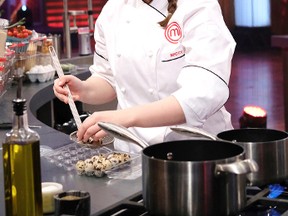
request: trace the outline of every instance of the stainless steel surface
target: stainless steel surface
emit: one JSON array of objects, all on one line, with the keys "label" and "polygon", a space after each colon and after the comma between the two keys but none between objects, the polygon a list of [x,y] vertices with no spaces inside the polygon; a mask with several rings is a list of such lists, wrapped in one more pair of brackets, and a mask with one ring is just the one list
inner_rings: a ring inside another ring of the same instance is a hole
[{"label": "stainless steel surface", "polygon": [[[64,47],[64,52],[66,56],[66,58],[70,59],[72,55],[71,40],[71,32],[77,32],[76,20],[76,16],[78,15],[87,14],[88,16],[88,21],[89,29],[92,30],[94,29],[93,11],[93,7],[92,0],[87,0],[87,10],[69,10],[68,5],[68,0],[63,0],[63,8],[64,12],[63,17],[63,22],[64,26],[63,30],[65,49]],[[73,16],[74,16],[74,26],[72,27],[70,27],[70,15]]]},{"label": "stainless steel surface", "polygon": [[[237,212],[246,205],[246,197],[245,193],[246,179],[246,174],[235,175],[228,172],[224,172],[218,173],[216,166],[219,164],[232,164],[235,162],[240,161],[244,158],[244,154],[232,152],[231,156],[228,151],[227,159],[209,160],[204,160],[206,156],[213,154],[208,146],[215,147],[213,151],[217,148],[221,151],[225,151],[225,149],[220,147],[223,142],[206,140],[191,140],[186,143],[182,140],[174,143],[164,143],[165,147],[171,148],[174,144],[174,150],[169,149],[169,151],[176,152],[180,149],[181,154],[188,154],[191,159],[203,155],[203,160],[189,161],[160,160],[157,153],[161,151],[157,148],[158,144],[149,147],[143,150],[142,161],[143,198],[145,207],[150,211],[152,215],[206,215],[228,215]],[[232,144],[237,149],[239,146]],[[224,143],[228,147],[229,143]],[[202,148],[202,152],[198,148]],[[178,154],[174,153],[174,157]],[[207,143],[210,143],[207,147]]]},{"label": "stainless steel surface", "polygon": [[233,162],[235,163],[223,164],[217,164],[216,167],[216,171],[217,173],[222,172],[227,172],[237,174],[245,174],[257,172],[259,169],[258,165],[254,160],[248,159],[244,159],[246,160],[239,161]]},{"label": "stainless steel surface", "polygon": [[83,10],[70,10],[69,9],[68,14],[74,16],[86,14],[87,12]]},{"label": "stainless steel surface", "polygon": [[271,129],[255,128],[236,129],[232,130],[224,131],[220,133],[215,136],[207,132],[200,129],[195,130],[194,128],[178,126],[176,127],[170,127],[173,131],[190,136],[195,134],[205,136],[203,137],[236,143],[240,145],[244,148],[245,152],[246,158],[254,160],[258,164],[259,168],[258,172],[251,173],[247,175],[249,185],[255,185],[262,186],[273,183],[280,183],[284,181],[288,178],[288,133],[283,131],[275,130]]},{"label": "stainless steel surface", "polygon": [[[248,160],[244,160],[244,149],[240,146],[236,144],[226,142],[206,140],[183,140],[178,141],[156,144],[145,147],[142,152],[142,170],[143,196],[144,204],[148,211],[153,215],[164,215],[168,216],[183,215],[229,215],[237,212],[246,205],[246,174],[257,171],[257,165],[254,161]],[[107,132],[113,135],[117,138],[143,144],[141,140],[130,132],[127,128],[115,124],[99,122],[98,125]],[[173,159],[171,160],[166,156],[173,153]]]},{"label": "stainless steel surface", "polygon": [[230,141],[234,140],[238,141],[236,143],[244,147],[246,153],[246,157],[252,159],[256,161],[259,167],[259,171],[255,173],[248,174],[248,180],[251,185],[256,185],[261,186],[273,183],[280,183],[284,181],[288,178],[288,136],[287,132],[270,129],[264,129],[249,128],[245,129],[238,129],[227,131],[222,132],[217,135],[218,139]]},{"label": "stainless steel surface", "polygon": [[108,133],[120,139],[125,141],[132,142],[138,145],[142,148],[149,146],[150,145],[136,136],[126,128],[112,123],[104,122],[98,122],[99,127],[106,131]]},{"label": "stainless steel surface", "polygon": [[191,136],[193,135],[205,137],[212,140],[216,140],[219,139],[215,136],[201,129],[195,127],[191,127],[180,125],[178,126],[171,126],[170,129],[180,134]]},{"label": "stainless steel surface", "polygon": [[78,31],[78,43],[79,55],[91,55],[92,53],[91,47],[91,43],[90,38],[91,38],[90,33],[89,31],[85,33],[79,33]]},{"label": "stainless steel surface", "polygon": [[85,14],[87,14],[87,11],[81,10],[68,10],[68,14],[69,18],[71,15],[73,18],[73,26],[71,26],[69,27],[70,31],[70,33],[77,33],[78,29],[76,20],[77,18],[77,16]]},{"label": "stainless steel surface", "polygon": [[94,25],[93,14],[93,6],[92,2],[93,4],[92,0],[88,0],[88,6],[87,4],[88,8],[88,17],[89,29],[92,30],[94,29]]},{"label": "stainless steel surface", "polygon": [[62,52],[61,39],[61,35],[53,34],[55,35],[49,35],[48,38],[51,38],[52,42],[52,44],[59,59],[61,59]]},{"label": "stainless steel surface", "polygon": [[65,31],[63,32],[64,38],[64,42],[65,46],[64,51],[66,55],[67,56],[65,57],[70,59],[72,54],[71,45],[70,25],[70,22],[68,14],[68,0],[63,0],[63,7],[64,13],[63,18],[64,26],[63,30]]}]

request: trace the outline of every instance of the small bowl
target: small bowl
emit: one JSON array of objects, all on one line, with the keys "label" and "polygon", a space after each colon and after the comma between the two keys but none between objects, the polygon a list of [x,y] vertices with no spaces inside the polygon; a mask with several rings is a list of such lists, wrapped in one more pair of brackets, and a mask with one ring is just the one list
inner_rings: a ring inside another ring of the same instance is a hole
[{"label": "small bowl", "polygon": [[55,216],[66,215],[73,215],[90,216],[90,196],[89,192],[74,190],[70,190],[72,191],[63,192],[58,194],[54,196],[55,204]]},{"label": "small bowl", "polygon": [[99,143],[99,141],[95,141],[84,143],[82,141],[78,141],[77,138],[77,131],[75,131],[70,134],[70,140],[71,140],[84,147],[95,148],[96,148],[113,143],[114,141],[114,137],[108,135],[103,138]]},{"label": "small bowl", "polygon": [[55,206],[53,197],[58,194],[62,192],[63,192],[63,185],[55,182],[43,182],[42,185],[42,193],[43,209],[43,213],[53,213],[55,210]]}]

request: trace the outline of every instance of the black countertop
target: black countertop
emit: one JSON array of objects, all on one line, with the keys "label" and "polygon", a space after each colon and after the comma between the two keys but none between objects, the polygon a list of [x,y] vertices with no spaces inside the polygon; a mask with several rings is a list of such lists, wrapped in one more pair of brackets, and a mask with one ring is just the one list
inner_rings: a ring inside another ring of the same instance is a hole
[{"label": "black countertop", "polygon": [[[42,182],[57,182],[62,184],[65,191],[74,189],[88,191],[91,196],[91,215],[95,215],[110,206],[115,204],[125,198],[141,191],[142,187],[141,181],[141,177],[132,180],[112,179],[105,177],[101,178],[84,176],[79,176],[74,170],[68,171],[49,162],[46,158],[42,157],[41,162]],[[53,81],[49,81],[44,83],[34,83],[24,82],[22,90],[22,97],[27,100],[27,104],[28,124],[31,125],[41,126],[41,128],[32,128],[39,133],[41,147],[47,146],[54,149],[73,143],[70,139],[68,135],[58,131],[53,128],[46,125],[36,118],[36,111],[42,106],[55,98],[52,88],[53,86]],[[12,85],[0,100],[0,123],[4,123],[11,122],[12,116],[12,99],[16,98],[17,85]],[[3,164],[0,167],[0,215],[5,215],[4,201],[3,170]],[[1,146],[4,140],[5,134],[8,130],[2,129],[1,128],[0,133]],[[82,79],[90,75],[88,71],[75,74]],[[0,158],[2,162],[2,150],[0,150]]]}]

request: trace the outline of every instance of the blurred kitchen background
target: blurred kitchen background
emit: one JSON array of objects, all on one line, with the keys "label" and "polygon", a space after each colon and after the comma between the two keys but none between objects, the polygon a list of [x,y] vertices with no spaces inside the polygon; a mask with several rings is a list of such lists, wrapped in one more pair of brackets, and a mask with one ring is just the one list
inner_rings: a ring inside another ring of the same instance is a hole
[{"label": "blurred kitchen background", "polygon": [[[286,36],[288,33],[288,0],[219,0],[222,10],[224,19],[226,23],[237,43],[237,46],[232,65],[232,73],[230,83],[231,93],[226,105],[227,109],[231,112],[233,124],[235,128],[240,128],[239,119],[242,115],[245,106],[251,106],[261,108],[265,110],[267,115],[267,127],[287,131],[288,119],[287,103],[288,99],[286,99],[288,85],[286,72],[288,73],[286,62],[288,62],[287,53],[288,42]],[[76,56],[83,55],[92,55],[94,49],[93,38],[93,33],[94,23],[107,0],[6,0],[1,7],[1,17],[14,21],[18,20],[22,17],[26,17],[26,27],[45,34],[51,34],[58,37],[60,44],[59,44],[62,59],[69,59]],[[83,45],[79,38],[79,34],[84,32],[89,35],[91,50],[81,50]]]}]

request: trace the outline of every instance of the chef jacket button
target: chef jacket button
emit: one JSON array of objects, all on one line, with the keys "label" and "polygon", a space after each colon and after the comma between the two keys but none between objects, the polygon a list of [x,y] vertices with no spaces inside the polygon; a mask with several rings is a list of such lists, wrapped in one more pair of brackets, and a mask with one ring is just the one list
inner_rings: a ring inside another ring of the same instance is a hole
[{"label": "chef jacket button", "polygon": [[148,51],[148,56],[151,57],[153,56],[153,52],[152,51]]},{"label": "chef jacket button", "polygon": [[123,86],[121,89],[122,94],[123,93],[127,92],[126,91],[126,90]]},{"label": "chef jacket button", "polygon": [[129,24],[130,22],[130,20],[126,20],[126,23]]},{"label": "chef jacket button", "polygon": [[121,57],[121,53],[117,53],[117,57]]},{"label": "chef jacket button", "polygon": [[147,90],[150,92],[148,93],[153,94],[154,92],[155,91],[151,88]]}]

